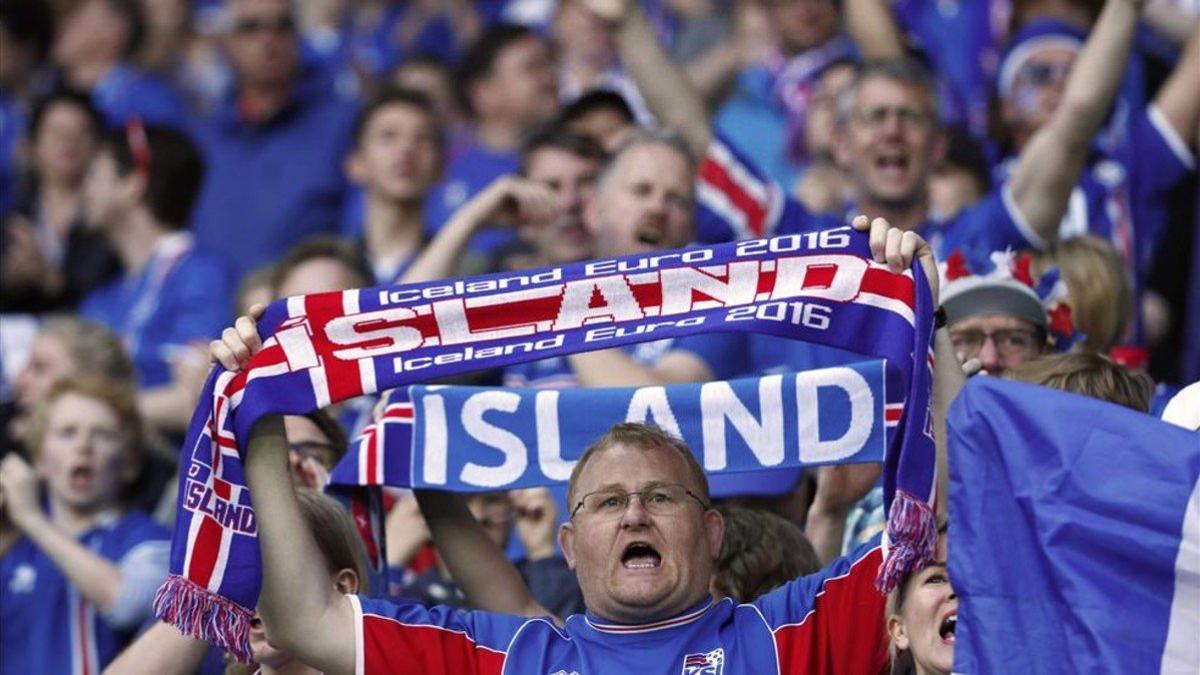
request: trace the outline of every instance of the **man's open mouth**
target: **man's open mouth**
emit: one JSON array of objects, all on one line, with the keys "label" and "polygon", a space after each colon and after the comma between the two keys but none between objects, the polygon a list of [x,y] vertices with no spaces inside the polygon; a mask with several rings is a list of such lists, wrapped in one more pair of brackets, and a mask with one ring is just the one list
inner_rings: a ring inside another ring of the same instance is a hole
[{"label": "man's open mouth", "polygon": [[662,245],[664,238],[664,233],[660,228],[650,225],[642,225],[637,228],[635,235],[637,242],[644,245],[656,247]]},{"label": "man's open mouth", "polygon": [[91,486],[94,480],[95,474],[94,470],[88,466],[76,466],[71,469],[68,475],[71,487],[78,490],[82,490]]},{"label": "man's open mouth", "polygon": [[627,569],[651,569],[659,567],[662,561],[661,555],[649,544],[642,542],[633,542],[626,546],[621,557],[622,565]]},{"label": "man's open mouth", "polygon": [[939,626],[938,634],[943,641],[952,644],[954,643],[957,618],[955,614],[950,614],[944,618]]},{"label": "man's open mouth", "polygon": [[909,158],[907,153],[903,152],[887,152],[876,155],[874,163],[877,168],[892,175],[901,174],[907,172],[909,165]]}]

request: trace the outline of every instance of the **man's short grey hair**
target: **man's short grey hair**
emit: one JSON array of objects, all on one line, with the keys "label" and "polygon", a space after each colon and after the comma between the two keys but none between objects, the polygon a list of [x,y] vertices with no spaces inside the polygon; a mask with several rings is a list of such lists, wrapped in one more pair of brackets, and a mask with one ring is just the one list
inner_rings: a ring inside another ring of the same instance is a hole
[{"label": "man's short grey hair", "polygon": [[919,61],[910,57],[903,57],[894,59],[864,62],[857,65],[852,81],[840,91],[836,103],[836,121],[839,127],[843,126],[854,116],[858,91],[866,80],[877,77],[894,81],[910,88],[921,90],[927,100],[927,110],[934,125],[940,125],[941,117],[937,85],[929,69]]},{"label": "man's short grey hair", "polygon": [[635,147],[654,144],[666,146],[676,152],[685,159],[689,170],[694,173],[696,169],[697,161],[688,143],[678,131],[668,127],[661,127],[652,129],[638,128],[631,132],[610,155],[607,162],[601,168],[596,179],[596,186],[602,186],[610,176],[613,168],[624,153]]}]

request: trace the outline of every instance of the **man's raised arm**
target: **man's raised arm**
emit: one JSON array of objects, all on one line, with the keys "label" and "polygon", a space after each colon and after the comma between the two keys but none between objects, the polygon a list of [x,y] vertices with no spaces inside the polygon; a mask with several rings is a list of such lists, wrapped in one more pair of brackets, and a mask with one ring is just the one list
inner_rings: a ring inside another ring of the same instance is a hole
[{"label": "man's raised arm", "polygon": [[1108,113],[1120,85],[1130,53],[1142,0],[1108,0],[1071,70],[1061,102],[1048,122],[1032,136],[1020,156],[1007,188],[1018,212],[1034,233],[1046,242],[1054,241],[1071,193],[1078,183],[1094,137]]},{"label": "man's raised arm", "polygon": [[1153,106],[1169,125],[1182,143],[1189,148],[1195,147],[1200,120],[1200,22],[1198,22],[1182,53],[1174,70],[1154,98]]},{"label": "man's raised arm", "polygon": [[[349,600],[334,589],[322,555],[301,513],[290,477],[287,443],[282,416],[260,418],[251,431],[244,466],[246,481],[253,498],[263,570],[263,580],[258,609],[272,644],[292,654],[300,661],[333,675],[355,672],[355,615]],[[228,371],[239,371],[263,345],[255,323],[266,307],[256,304],[208,346],[211,357]]]},{"label": "man's raised arm", "polygon": [[451,277],[472,237],[489,224],[514,225],[520,222],[549,223],[560,215],[561,208],[553,192],[543,185],[517,176],[506,175],[495,180],[483,191],[457,210],[428,245],[422,251],[401,278],[401,283],[416,283],[443,279]]},{"label": "man's raised arm", "polygon": [[659,45],[649,22],[634,0],[577,0],[600,19],[615,26],[619,54],[636,82],[651,111],[665,124],[674,128],[684,135],[694,155],[698,157],[705,156],[712,138],[709,115],[701,95],[692,85],[686,74]]},{"label": "man's raised arm", "polygon": [[452,578],[470,605],[483,610],[531,617],[552,615],[536,601],[515,567],[468,510],[461,496],[448,492],[416,489],[415,494],[440,556],[449,569]]},{"label": "man's raised arm", "polygon": [[252,495],[258,524],[258,534],[263,566],[263,582],[258,608],[271,643],[296,657],[300,661],[330,674],[353,673],[355,669],[355,615],[350,601],[333,587],[321,554],[302,516],[288,472],[288,450],[282,417],[272,416],[258,420],[251,432],[245,465],[246,479]]},{"label": "man's raised arm", "polygon": [[905,55],[903,34],[885,0],[846,0],[844,4],[844,16],[846,28],[858,47],[864,59],[869,61],[898,59]]}]

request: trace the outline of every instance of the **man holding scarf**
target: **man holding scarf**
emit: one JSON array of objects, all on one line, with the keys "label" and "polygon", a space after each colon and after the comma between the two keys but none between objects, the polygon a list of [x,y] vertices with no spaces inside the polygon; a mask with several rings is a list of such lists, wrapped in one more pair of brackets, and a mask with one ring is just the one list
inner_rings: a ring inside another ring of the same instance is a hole
[{"label": "man holding scarf", "polygon": [[[254,496],[263,562],[263,587],[258,606],[273,643],[297,654],[305,663],[329,673],[370,672],[463,673],[625,671],[699,672],[754,673],[778,668],[781,672],[877,672],[887,663],[882,618],[883,597],[871,585],[883,557],[876,543],[814,575],[796,580],[751,605],[712,602],[707,596],[713,561],[723,536],[723,521],[708,503],[707,480],[684,445],[642,425],[621,425],[604,437],[580,460],[570,482],[573,517],[561,530],[560,541],[583,586],[588,614],[571,618],[562,630],[547,621],[482,612],[460,614],[441,608],[403,607],[329,592],[314,542],[304,529],[290,484],[285,480],[287,448],[279,418],[270,416],[255,426],[249,438],[245,467],[247,483]],[[879,218],[870,226],[872,258],[900,272],[918,257],[936,302],[938,279],[933,253],[918,235],[893,228]],[[940,426],[945,404],[963,381],[944,331],[935,338],[939,367],[935,372],[934,425]],[[236,371],[260,343],[252,321],[243,318],[212,351],[225,368]],[[867,218],[858,218],[854,227],[868,230]]]}]

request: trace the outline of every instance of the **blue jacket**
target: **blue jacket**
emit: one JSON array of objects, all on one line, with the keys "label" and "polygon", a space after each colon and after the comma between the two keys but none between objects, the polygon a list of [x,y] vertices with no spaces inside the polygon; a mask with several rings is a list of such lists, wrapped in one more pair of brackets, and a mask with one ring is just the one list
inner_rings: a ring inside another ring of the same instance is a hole
[{"label": "blue jacket", "polygon": [[348,186],[341,164],[351,144],[356,105],[333,96],[325,79],[307,77],[297,89],[294,98],[271,118],[258,124],[249,123],[239,114],[233,91],[210,118],[197,123],[194,134],[206,161],[206,178],[193,213],[192,226],[199,246],[218,255],[238,279],[254,268],[275,261],[295,243],[313,234],[337,232],[338,215]]}]

